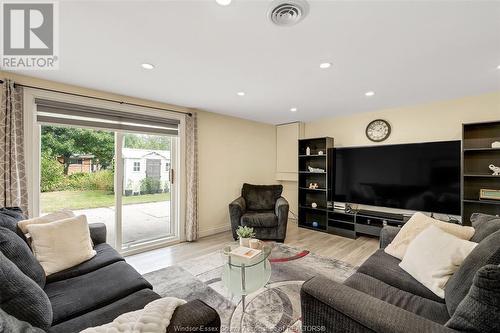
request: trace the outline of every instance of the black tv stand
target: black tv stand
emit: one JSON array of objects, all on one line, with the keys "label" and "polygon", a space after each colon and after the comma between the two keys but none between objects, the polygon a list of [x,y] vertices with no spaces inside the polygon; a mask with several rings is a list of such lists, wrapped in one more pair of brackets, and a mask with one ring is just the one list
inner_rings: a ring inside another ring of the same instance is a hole
[{"label": "black tv stand", "polygon": [[388,225],[390,226],[401,227],[405,222],[403,214],[398,214],[375,211],[364,210],[360,210],[356,213],[355,222],[355,229],[357,237],[359,234],[379,237],[382,228]]},{"label": "black tv stand", "polygon": [[364,215],[376,217],[389,219],[394,220],[399,220],[403,221],[404,219],[404,215],[402,214],[393,213],[377,211],[364,210],[362,209],[363,210],[358,210],[358,213]]},{"label": "black tv stand", "polygon": [[321,230],[323,231],[341,236],[355,239],[360,236],[374,236],[379,237],[382,228],[386,225],[400,227],[405,223],[405,219],[404,215],[376,211],[360,210],[355,210],[347,213],[345,210],[332,209],[331,208],[324,210],[327,215],[327,221],[326,230]]}]

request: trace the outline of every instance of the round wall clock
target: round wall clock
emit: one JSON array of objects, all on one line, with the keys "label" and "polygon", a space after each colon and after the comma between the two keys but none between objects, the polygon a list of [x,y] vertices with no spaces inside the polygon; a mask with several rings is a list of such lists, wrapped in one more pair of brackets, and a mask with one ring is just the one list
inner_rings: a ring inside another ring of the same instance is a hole
[{"label": "round wall clock", "polygon": [[368,124],[366,128],[366,135],[368,139],[375,142],[379,142],[383,141],[388,138],[391,132],[391,128],[389,123],[387,121],[380,119],[376,119]]}]

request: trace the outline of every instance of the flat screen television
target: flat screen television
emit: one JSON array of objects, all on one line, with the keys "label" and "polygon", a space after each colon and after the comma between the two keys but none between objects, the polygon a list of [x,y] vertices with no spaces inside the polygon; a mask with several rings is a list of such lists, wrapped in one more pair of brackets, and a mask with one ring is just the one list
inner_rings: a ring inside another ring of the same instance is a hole
[{"label": "flat screen television", "polygon": [[419,211],[441,213],[453,215],[460,215],[460,168],[461,148],[460,141],[447,141],[412,144],[405,144],[333,149],[334,157],[333,169],[330,174],[335,174],[334,185],[334,201]]}]

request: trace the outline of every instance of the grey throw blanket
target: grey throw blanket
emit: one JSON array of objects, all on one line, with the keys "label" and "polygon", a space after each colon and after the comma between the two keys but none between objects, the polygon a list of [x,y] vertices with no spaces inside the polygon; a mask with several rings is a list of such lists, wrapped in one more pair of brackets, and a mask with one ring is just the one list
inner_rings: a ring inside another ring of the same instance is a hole
[{"label": "grey throw blanket", "polygon": [[28,322],[21,321],[10,315],[1,309],[0,310],[0,332],[5,333],[44,333],[44,331],[38,328],[31,326]]}]

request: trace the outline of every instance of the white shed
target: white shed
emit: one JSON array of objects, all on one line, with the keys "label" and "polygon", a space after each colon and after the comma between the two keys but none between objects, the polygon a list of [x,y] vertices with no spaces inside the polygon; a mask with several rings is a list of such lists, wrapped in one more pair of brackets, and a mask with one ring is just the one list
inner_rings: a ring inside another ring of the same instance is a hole
[{"label": "white shed", "polygon": [[163,191],[169,191],[169,179],[171,160],[170,151],[162,150],[135,149],[131,148],[123,148],[122,153],[124,168],[124,187],[126,195],[135,194],[133,195],[141,194],[141,185],[143,185],[146,178],[150,178],[155,182],[159,182],[160,189]]}]

